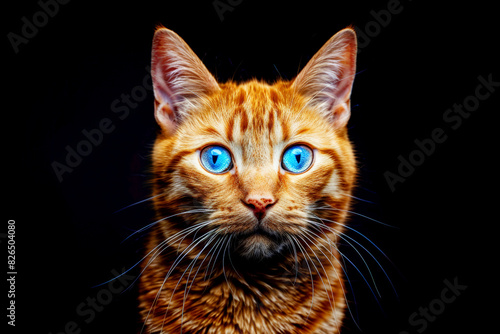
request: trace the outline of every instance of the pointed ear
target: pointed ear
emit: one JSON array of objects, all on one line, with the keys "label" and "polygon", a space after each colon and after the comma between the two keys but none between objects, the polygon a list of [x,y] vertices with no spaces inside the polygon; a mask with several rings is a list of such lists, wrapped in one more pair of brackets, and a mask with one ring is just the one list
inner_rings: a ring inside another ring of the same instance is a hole
[{"label": "pointed ear", "polygon": [[323,115],[332,120],[333,124],[336,128],[345,127],[350,116],[350,96],[355,73],[357,48],[356,35],[353,29],[347,28],[337,33],[331,38],[325,44],[314,56],[302,70],[293,82],[293,87],[301,94],[309,98],[308,104],[318,110]]},{"label": "pointed ear", "polygon": [[185,117],[196,108],[205,96],[219,89],[218,83],[205,66],[188,45],[174,32],[165,28],[159,28],[154,35],[152,50],[152,63],[151,70],[153,81],[155,101],[155,117],[160,126],[167,134],[171,134]]}]

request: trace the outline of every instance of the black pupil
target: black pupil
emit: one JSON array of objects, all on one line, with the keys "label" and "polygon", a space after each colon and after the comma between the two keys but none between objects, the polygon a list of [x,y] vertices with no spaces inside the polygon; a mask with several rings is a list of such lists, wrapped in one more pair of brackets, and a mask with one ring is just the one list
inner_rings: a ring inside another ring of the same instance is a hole
[{"label": "black pupil", "polygon": [[216,164],[217,158],[218,160],[218,155],[213,154],[212,156],[213,164]]},{"label": "black pupil", "polygon": [[297,163],[300,163],[301,156],[300,152],[299,154],[296,154],[295,157],[297,161]]}]

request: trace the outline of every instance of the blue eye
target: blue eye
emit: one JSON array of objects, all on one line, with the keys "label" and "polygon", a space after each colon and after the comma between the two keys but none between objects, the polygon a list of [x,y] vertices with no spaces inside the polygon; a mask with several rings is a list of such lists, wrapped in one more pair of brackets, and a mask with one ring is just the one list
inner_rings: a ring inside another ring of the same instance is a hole
[{"label": "blue eye", "polygon": [[212,173],[219,174],[226,172],[231,169],[232,165],[232,160],[231,155],[229,151],[223,147],[219,146],[209,146],[202,150],[200,158],[202,166],[208,171]]},{"label": "blue eye", "polygon": [[285,150],[282,159],[282,168],[292,173],[301,173],[307,170],[311,166],[313,158],[313,154],[312,150],[308,147],[304,145],[294,145]]}]

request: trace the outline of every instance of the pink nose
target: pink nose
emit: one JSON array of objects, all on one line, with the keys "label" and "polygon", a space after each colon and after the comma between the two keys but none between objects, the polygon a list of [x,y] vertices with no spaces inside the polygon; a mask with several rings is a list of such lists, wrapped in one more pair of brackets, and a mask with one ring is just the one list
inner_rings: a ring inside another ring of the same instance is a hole
[{"label": "pink nose", "polygon": [[275,198],[271,195],[249,195],[243,202],[246,206],[252,210],[257,219],[261,220],[265,215],[268,209],[270,209],[276,202]]}]

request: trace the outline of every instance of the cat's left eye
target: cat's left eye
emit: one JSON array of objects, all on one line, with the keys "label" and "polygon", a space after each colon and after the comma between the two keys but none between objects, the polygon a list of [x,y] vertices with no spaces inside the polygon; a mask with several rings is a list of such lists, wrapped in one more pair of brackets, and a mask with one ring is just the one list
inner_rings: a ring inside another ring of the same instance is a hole
[{"label": "cat's left eye", "polygon": [[224,173],[230,170],[233,166],[230,152],[226,148],[219,146],[213,145],[215,146],[209,146],[205,148],[201,151],[200,158],[201,163],[204,168],[211,173],[220,174]]},{"label": "cat's left eye", "polygon": [[293,145],[285,150],[283,154],[282,161],[282,168],[292,173],[297,174],[302,173],[309,169],[312,164],[313,160],[313,152],[310,148],[305,145]]}]

